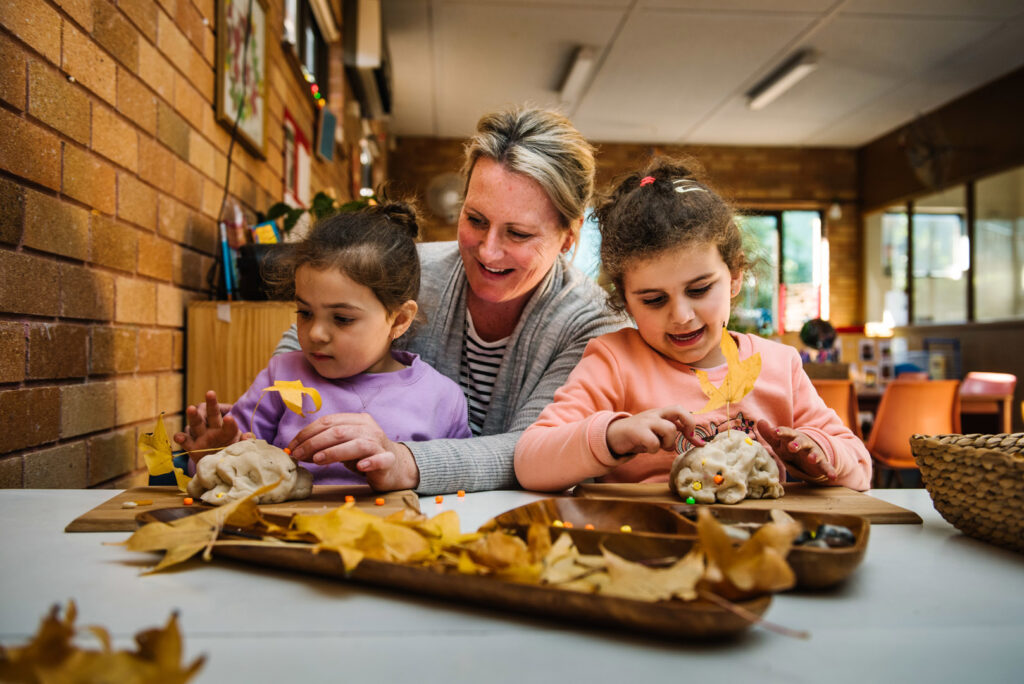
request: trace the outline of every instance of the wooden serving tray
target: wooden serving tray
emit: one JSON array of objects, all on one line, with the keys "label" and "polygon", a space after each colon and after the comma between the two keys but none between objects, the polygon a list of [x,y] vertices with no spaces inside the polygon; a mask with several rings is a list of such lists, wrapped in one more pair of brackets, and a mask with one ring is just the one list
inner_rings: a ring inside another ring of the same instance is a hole
[{"label": "wooden serving tray", "polygon": [[[137,527],[136,518],[140,513],[182,506],[185,495],[176,486],[146,486],[125,490],[105,502],[83,514],[67,525],[64,532],[91,532],[134,531]],[[417,495],[410,490],[403,490],[386,493],[375,492],[367,485],[315,485],[309,499],[260,506],[261,511],[284,515],[321,512],[344,504],[346,495],[354,496],[357,507],[369,509],[385,514],[408,508],[419,511],[419,500]],[[151,504],[128,508],[121,506],[128,501],[151,501]],[[193,505],[198,511],[209,507],[205,503],[199,502]],[[381,507],[375,504],[376,498],[383,498],[385,502]]]},{"label": "wooden serving tray", "polygon": [[[496,516],[492,522],[505,528],[524,529],[531,523],[571,525],[580,553],[599,554],[601,545],[614,551],[624,538],[634,538],[636,546],[648,538],[658,539],[666,551],[672,542],[672,555],[683,556],[698,537],[695,523],[697,506],[682,504],[659,504],[618,499],[552,498],[532,502]],[[786,558],[796,576],[798,589],[817,589],[833,586],[845,580],[863,560],[869,538],[870,524],[865,517],[828,513],[787,512],[808,530],[816,530],[820,524],[840,525],[849,528],[857,540],[851,547],[827,548],[794,546]],[[727,505],[705,505],[722,524],[749,522],[763,524],[770,521],[770,510],[743,508]],[[629,525],[630,532],[622,532],[622,525]],[[594,530],[586,530],[587,525],[593,526]]]},{"label": "wooden serving tray", "polygon": [[[706,600],[649,602],[605,596],[546,586],[517,583],[496,578],[445,572],[425,567],[365,559],[353,570],[347,573],[338,554],[329,552],[314,553],[308,545],[286,544],[270,546],[214,546],[213,557],[285,569],[292,580],[295,570],[339,580],[352,581],[451,600],[461,604],[484,605],[519,613],[536,614],[567,620],[576,626],[592,624],[622,628],[633,634],[638,631],[675,638],[719,638],[736,634],[750,627],[752,622]],[[653,539],[620,535],[613,551],[632,561],[660,559],[677,551],[681,538]],[[168,522],[197,512],[190,508],[156,510],[139,516],[140,523],[157,521]],[[762,616],[771,603],[771,594],[735,603],[753,615]],[[255,531],[225,528],[221,536],[251,536]],[[264,516],[276,524],[287,525],[288,519],[276,516]],[[565,530],[576,539],[585,530]]]},{"label": "wooden serving tray", "polygon": [[[820,487],[795,482],[784,484],[785,496],[777,499],[746,499],[730,506],[731,508],[761,510],[782,509],[788,512],[826,513],[860,516],[866,518],[873,524],[922,524],[922,519],[916,513],[880,499],[843,487]],[[683,503],[669,488],[667,483],[584,483],[576,486],[572,493],[578,497],[624,499],[647,502],[679,505]]]}]

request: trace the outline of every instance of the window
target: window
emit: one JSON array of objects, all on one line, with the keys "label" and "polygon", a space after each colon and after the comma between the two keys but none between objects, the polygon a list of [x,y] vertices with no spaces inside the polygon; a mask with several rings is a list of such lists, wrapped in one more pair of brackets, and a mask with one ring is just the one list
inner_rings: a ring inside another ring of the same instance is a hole
[{"label": "window", "polygon": [[315,85],[314,95],[318,93],[325,100],[328,95],[328,45],[321,30],[311,4],[308,0],[285,0],[282,40],[287,54],[291,55],[302,77],[307,83]]},{"label": "window", "polygon": [[976,186],[975,203],[975,261],[985,266],[974,271],[976,320],[987,321],[1024,317],[1024,167],[979,181]]},{"label": "window", "polygon": [[913,303],[912,310],[913,324],[960,322],[967,321],[967,275],[970,251],[966,227],[966,187],[960,186],[950,190],[923,198],[913,203],[912,225],[913,233],[911,262]]}]

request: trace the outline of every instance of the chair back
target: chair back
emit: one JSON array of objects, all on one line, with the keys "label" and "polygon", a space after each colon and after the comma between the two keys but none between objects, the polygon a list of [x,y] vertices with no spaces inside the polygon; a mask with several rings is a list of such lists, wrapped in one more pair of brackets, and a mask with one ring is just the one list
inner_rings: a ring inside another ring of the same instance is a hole
[{"label": "chair back", "polygon": [[971,371],[965,376],[960,389],[961,394],[974,395],[1013,395],[1017,380],[1015,374],[1005,373]]},{"label": "chair back", "polygon": [[896,379],[900,381],[923,381],[931,379],[929,373],[925,371],[905,371],[897,374]]},{"label": "chair back", "polygon": [[856,394],[853,381],[849,380],[829,379],[811,379],[812,384],[826,405],[837,413],[841,421],[860,438],[861,434],[857,418],[858,408]]},{"label": "chair back", "polygon": [[867,443],[867,447],[872,456],[882,464],[891,468],[916,468],[909,441],[913,434],[939,435],[960,432],[959,380],[918,381],[901,380],[889,384],[883,393]]}]

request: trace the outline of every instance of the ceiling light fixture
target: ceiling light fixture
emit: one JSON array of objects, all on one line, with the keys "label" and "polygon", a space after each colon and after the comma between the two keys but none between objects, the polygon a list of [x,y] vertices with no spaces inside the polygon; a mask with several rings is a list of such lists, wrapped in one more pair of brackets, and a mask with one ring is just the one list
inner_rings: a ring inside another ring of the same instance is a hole
[{"label": "ceiling light fixture", "polygon": [[758,110],[764,107],[776,99],[817,68],[818,53],[810,48],[798,52],[785,62],[777,69],[746,93],[748,109]]},{"label": "ceiling light fixture", "polygon": [[570,107],[576,103],[589,79],[596,63],[597,52],[594,48],[587,46],[579,46],[575,50],[570,67],[566,73],[559,91],[560,104],[565,107]]}]

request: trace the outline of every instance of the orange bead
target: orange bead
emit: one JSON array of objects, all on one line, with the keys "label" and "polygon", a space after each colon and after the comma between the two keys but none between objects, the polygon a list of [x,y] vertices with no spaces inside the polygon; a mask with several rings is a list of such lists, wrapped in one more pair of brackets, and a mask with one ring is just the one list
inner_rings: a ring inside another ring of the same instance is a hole
[{"label": "orange bead", "polygon": [[461,489],[457,491],[457,496],[461,498],[464,497],[465,497],[466,491]]},{"label": "orange bead", "polygon": [[564,527],[567,528],[573,528],[574,524],[570,521],[565,521],[564,523]]},{"label": "orange bead", "polygon": [[716,474],[713,479],[714,479],[715,484],[720,484],[722,483],[724,479],[722,475],[720,475]]},{"label": "orange bead", "polygon": [[379,497],[375,499],[375,505],[379,506],[383,506],[385,504],[385,500],[383,497]]},{"label": "orange bead", "polygon": [[585,529],[590,530],[594,530],[595,528],[593,524],[589,524],[589,523],[585,525]]},{"label": "orange bead", "polygon": [[346,495],[343,500],[347,503],[352,503],[355,501],[355,497],[352,495]]},{"label": "orange bead", "polygon": [[443,501],[443,496],[438,495],[438,496],[435,497],[435,503],[437,504],[441,504]]},{"label": "orange bead", "polygon": [[192,505],[194,502],[192,497],[185,497],[183,500],[183,504],[186,505]]},{"label": "orange bead", "polygon": [[287,455],[291,455],[291,449],[287,447],[286,446],[283,450]]}]

